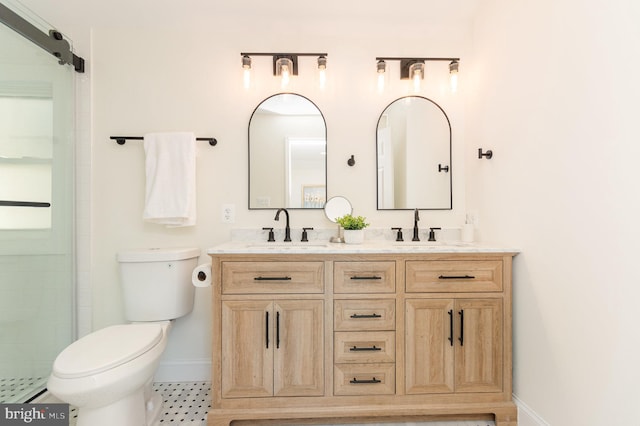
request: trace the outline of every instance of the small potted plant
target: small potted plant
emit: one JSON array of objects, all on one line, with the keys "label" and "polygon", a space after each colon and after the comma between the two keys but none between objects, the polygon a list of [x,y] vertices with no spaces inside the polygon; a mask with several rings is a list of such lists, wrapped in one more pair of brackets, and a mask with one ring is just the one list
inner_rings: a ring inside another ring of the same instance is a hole
[{"label": "small potted plant", "polygon": [[348,214],[343,216],[336,218],[336,222],[341,225],[344,230],[344,239],[346,243],[353,244],[359,244],[363,242],[364,238],[364,229],[370,224],[366,222],[366,218],[361,216],[355,216]]}]

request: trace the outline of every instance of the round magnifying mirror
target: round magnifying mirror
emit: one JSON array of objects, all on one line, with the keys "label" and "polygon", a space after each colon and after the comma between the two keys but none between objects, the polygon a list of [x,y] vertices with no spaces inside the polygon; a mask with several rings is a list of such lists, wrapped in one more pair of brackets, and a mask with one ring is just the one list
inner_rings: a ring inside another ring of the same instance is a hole
[{"label": "round magnifying mirror", "polygon": [[[344,197],[340,196],[336,196],[331,198],[325,203],[324,210],[327,217],[331,222],[336,223],[336,219],[347,214],[351,214],[353,210],[350,201]],[[329,241],[339,243],[344,241],[340,236],[340,226],[338,226],[338,237],[333,236]]]}]

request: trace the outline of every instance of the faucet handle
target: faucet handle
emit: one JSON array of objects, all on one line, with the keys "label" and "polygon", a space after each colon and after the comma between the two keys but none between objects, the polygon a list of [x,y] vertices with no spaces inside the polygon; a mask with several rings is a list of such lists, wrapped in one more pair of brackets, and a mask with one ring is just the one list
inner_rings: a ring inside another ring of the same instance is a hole
[{"label": "faucet handle", "polygon": [[269,231],[268,236],[268,242],[275,242],[275,238],[273,229],[275,228],[271,227],[264,227],[261,229],[266,230],[268,230]]},{"label": "faucet handle", "polygon": [[428,241],[436,241],[435,234],[434,230],[439,230],[442,228],[438,227],[430,227],[429,238],[428,236]]},{"label": "faucet handle", "polygon": [[301,242],[308,242],[308,236],[307,232],[308,230],[312,230],[315,228],[309,227],[304,227],[302,228],[303,230],[302,235]]},{"label": "faucet handle", "polygon": [[403,238],[402,228],[398,227],[392,227],[391,230],[397,230],[396,241],[404,241]]}]

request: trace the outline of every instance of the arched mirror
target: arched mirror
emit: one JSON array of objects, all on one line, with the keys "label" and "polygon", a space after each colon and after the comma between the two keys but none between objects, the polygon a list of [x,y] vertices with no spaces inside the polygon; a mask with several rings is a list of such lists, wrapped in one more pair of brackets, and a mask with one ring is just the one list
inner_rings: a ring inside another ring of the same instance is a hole
[{"label": "arched mirror", "polygon": [[262,101],[254,111],[249,122],[249,209],[296,208],[323,208],[326,201],[326,125],[323,115],[315,104],[308,99],[298,94],[276,94]]},{"label": "arched mirror", "polygon": [[394,101],[382,112],[377,125],[377,210],[414,209],[452,209],[451,129],[449,120],[443,109],[430,99],[418,96],[407,96]]}]

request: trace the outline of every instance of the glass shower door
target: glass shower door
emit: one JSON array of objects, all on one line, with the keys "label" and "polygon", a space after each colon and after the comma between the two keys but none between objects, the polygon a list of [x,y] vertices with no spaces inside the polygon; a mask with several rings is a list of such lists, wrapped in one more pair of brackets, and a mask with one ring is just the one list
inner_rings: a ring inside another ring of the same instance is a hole
[{"label": "glass shower door", "polygon": [[74,310],[74,258],[73,159],[74,72],[72,67],[59,65],[57,59],[0,23],[0,402],[23,402],[43,389],[57,354],[73,340]]}]

